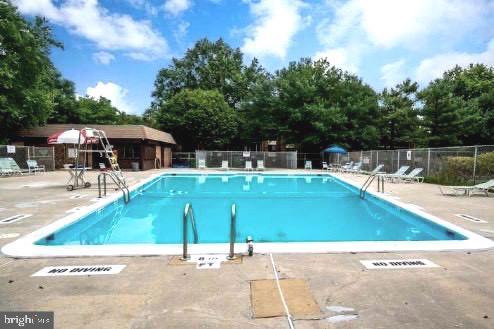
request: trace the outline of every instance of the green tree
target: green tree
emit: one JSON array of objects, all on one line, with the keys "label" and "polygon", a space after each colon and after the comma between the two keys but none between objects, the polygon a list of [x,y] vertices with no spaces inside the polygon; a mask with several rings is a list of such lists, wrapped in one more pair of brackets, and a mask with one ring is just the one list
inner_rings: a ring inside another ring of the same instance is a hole
[{"label": "green tree", "polygon": [[390,89],[385,88],[379,96],[380,102],[379,113],[381,136],[381,146],[392,149],[399,148],[409,148],[419,146],[422,142],[422,131],[418,115],[420,114],[417,105],[417,98],[418,84],[408,79]]},{"label": "green tree", "polygon": [[442,80],[446,81],[450,88],[450,92],[452,96],[459,98],[458,102],[462,103],[459,113],[461,125],[458,137],[463,144],[468,145],[485,143],[490,144],[494,143],[494,68],[481,64],[472,64],[465,68],[462,68],[458,66],[444,73]]},{"label": "green tree", "polygon": [[430,83],[426,89],[423,90],[418,94],[424,105],[421,112],[423,116],[423,122],[429,146],[445,146],[458,145],[460,142],[459,138],[461,127],[460,109],[462,108],[463,102],[458,98],[451,94],[451,86],[447,81],[438,79]]},{"label": "green tree", "polygon": [[255,81],[258,76],[265,73],[255,58],[248,67],[243,62],[243,56],[239,48],[233,49],[221,39],[212,42],[207,39],[198,40],[193,48],[187,50],[183,58],[173,58],[170,66],[159,71],[155,83],[155,88],[152,94],[154,99],[150,111],[159,107],[174,95],[184,89],[192,89],[217,90],[223,95],[225,100],[231,107],[236,108],[244,96],[249,92],[251,84]]},{"label": "green tree", "polygon": [[65,79],[58,73],[54,83],[54,106],[48,118],[48,123],[81,123],[81,119],[77,100],[75,94],[75,86],[73,82]]},{"label": "green tree", "polygon": [[118,109],[111,105],[111,101],[103,97],[96,99],[89,97],[80,97],[77,104],[80,123],[87,124],[119,124],[119,121],[121,114]]},{"label": "green tree", "polygon": [[53,39],[51,30],[44,19],[37,17],[32,24],[23,19],[14,6],[7,2],[1,1],[0,6],[0,135],[0,140],[5,139],[14,134],[16,129],[23,127],[29,127],[45,123],[55,105],[55,93],[53,87],[57,76],[57,72],[49,58],[50,48],[62,46]]},{"label": "green tree", "polygon": [[160,124],[160,128],[168,132],[171,132],[184,148],[188,150],[208,148],[210,149],[227,147],[238,132],[238,113],[228,105],[225,101],[222,94],[216,90],[206,90],[198,89],[192,90],[186,89],[179,92],[172,97],[160,108],[157,117]]},{"label": "green tree", "polygon": [[250,123],[250,136],[261,139],[266,137],[273,138],[280,137],[290,143],[298,144],[303,151],[317,151],[331,143],[339,143],[356,148],[375,146],[378,133],[376,126],[377,96],[373,90],[356,77],[332,66],[324,60],[314,62],[310,59],[302,59],[298,62],[291,62],[288,67],[277,71],[272,81],[265,81],[255,87],[253,94],[247,98],[242,107],[242,111],[246,121]]}]

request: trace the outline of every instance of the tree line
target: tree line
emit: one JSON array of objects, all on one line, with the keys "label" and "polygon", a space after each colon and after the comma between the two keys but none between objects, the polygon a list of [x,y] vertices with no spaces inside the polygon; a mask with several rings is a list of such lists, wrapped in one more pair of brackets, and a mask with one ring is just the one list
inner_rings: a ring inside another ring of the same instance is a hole
[{"label": "tree line", "polygon": [[0,144],[7,142],[20,127],[31,127],[51,123],[121,124],[126,123],[142,123],[142,118],[119,111],[106,98],[94,99],[86,96],[77,97],[73,82],[63,78],[50,59],[50,52],[53,47],[63,48],[62,44],[54,39],[51,28],[45,19],[37,17],[31,22],[24,19],[10,2],[0,1]]},{"label": "tree line", "polygon": [[350,149],[386,149],[431,146],[494,144],[494,68],[481,64],[472,64],[465,68],[455,67],[421,89],[417,83],[408,79],[394,86],[378,92],[356,75],[339,69],[326,60],[300,59],[270,74],[255,58],[247,64],[240,49],[232,47],[222,40],[201,39],[180,58],[173,58],[170,64],[158,72],[152,94],[152,103],[142,116],[129,115],[116,109],[109,100],[76,96],[74,84],[62,77],[49,59],[50,49],[63,46],[53,38],[47,21],[37,17],[32,23],[23,19],[12,5],[0,1],[0,139],[8,139],[18,128],[53,123],[119,124],[127,123],[144,124],[172,133],[183,150],[206,149],[236,149],[251,148],[265,140],[278,140],[295,145],[302,152],[317,152],[330,144],[339,144]]}]

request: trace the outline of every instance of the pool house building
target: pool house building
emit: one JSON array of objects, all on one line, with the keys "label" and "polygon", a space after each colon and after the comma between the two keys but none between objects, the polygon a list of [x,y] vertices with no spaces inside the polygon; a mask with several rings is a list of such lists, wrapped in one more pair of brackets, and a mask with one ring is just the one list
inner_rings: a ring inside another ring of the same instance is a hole
[{"label": "pool house building", "polygon": [[[116,154],[121,168],[126,169],[132,169],[147,170],[159,167],[164,168],[171,167],[172,149],[176,144],[172,134],[142,125],[111,125],[57,124],[47,124],[47,125],[35,128],[21,129],[17,134],[15,141],[17,145],[34,146],[55,146],[55,164],[56,168],[62,168],[64,164],[74,162],[71,158],[73,146],[69,144],[48,145],[47,138],[52,135],[60,132],[72,129],[80,129],[89,127],[105,131],[106,135]],[[97,169],[103,158],[103,152],[92,152],[92,156],[88,157],[88,165]],[[100,147],[100,145],[96,145],[91,147]]]}]

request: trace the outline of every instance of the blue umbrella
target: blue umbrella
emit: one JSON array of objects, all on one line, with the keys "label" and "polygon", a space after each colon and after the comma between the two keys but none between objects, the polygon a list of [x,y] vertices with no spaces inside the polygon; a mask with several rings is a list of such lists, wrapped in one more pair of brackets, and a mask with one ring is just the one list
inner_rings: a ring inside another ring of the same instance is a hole
[{"label": "blue umbrella", "polygon": [[347,152],[347,150],[337,145],[333,145],[330,147],[326,148],[323,152],[329,153],[333,153],[346,154]]}]

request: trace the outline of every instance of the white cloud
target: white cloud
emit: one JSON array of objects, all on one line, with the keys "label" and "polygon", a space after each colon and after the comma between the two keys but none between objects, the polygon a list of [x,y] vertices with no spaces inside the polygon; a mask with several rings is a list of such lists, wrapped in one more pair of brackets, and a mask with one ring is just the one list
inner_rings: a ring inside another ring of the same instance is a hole
[{"label": "white cloud", "polygon": [[151,3],[146,0],[126,0],[131,6],[137,9],[142,9],[149,15],[154,16],[158,14],[159,10],[159,8],[155,6]]},{"label": "white cloud", "polygon": [[190,27],[190,23],[186,21],[181,21],[177,26],[177,27],[174,31],[174,35],[177,42],[181,42],[182,40],[186,35],[189,27]]},{"label": "white cloud", "polygon": [[404,68],[406,61],[403,59],[397,61],[383,65],[381,68],[381,78],[384,82],[385,87],[392,87],[404,80]]},{"label": "white cloud", "polygon": [[[360,0],[339,1],[326,1],[330,17],[321,21],[317,27],[317,34],[322,47],[318,54],[329,53],[334,55],[334,50],[338,49],[339,53],[351,54],[351,58],[343,61],[357,67],[363,56],[371,54],[376,57],[376,51],[402,47],[410,51],[420,53],[430,52],[435,50],[444,51],[451,48],[466,37],[473,35],[487,35],[493,32],[492,25],[492,18],[494,14],[494,2],[489,0],[464,1],[460,0]],[[390,70],[399,68],[387,66],[385,74],[391,76]],[[395,76],[400,74],[395,72]]]},{"label": "white cloud", "polygon": [[192,6],[192,1],[190,0],[166,0],[164,5],[163,7],[166,12],[170,14],[175,16],[180,14],[188,9]]},{"label": "white cloud", "polygon": [[92,55],[94,61],[100,64],[106,65],[110,64],[111,61],[115,60],[115,56],[112,54],[104,51],[100,51],[100,52],[93,53],[93,57]]},{"label": "white cloud", "polygon": [[468,1],[458,0],[377,0],[373,1],[361,0],[351,0],[344,3],[339,2],[331,8],[335,10],[334,19],[324,21],[319,28],[319,35],[327,44],[342,41],[351,36],[358,34],[374,45],[380,47],[388,48],[396,46],[415,47],[417,43],[423,43],[433,37],[443,36],[445,40],[451,38],[455,40],[471,32],[491,25],[494,6],[487,0]]},{"label": "white cloud", "polygon": [[127,100],[128,90],[115,83],[111,82],[105,83],[100,81],[93,87],[88,87],[85,94],[92,98],[97,99],[103,97],[110,100],[113,106],[115,106],[118,110],[123,111],[127,113],[136,113],[134,108]]},{"label": "white cloud", "polygon": [[352,58],[352,54],[348,52],[346,48],[332,48],[319,52],[317,52],[314,56],[316,60],[319,59],[327,59],[330,63],[330,64],[335,66],[341,69],[348,71],[355,74],[358,70],[358,58]]},{"label": "white cloud", "polygon": [[468,66],[470,64],[474,64],[481,63],[494,66],[494,37],[488,44],[487,48],[485,51],[478,53],[456,52],[450,52],[439,54],[421,61],[416,70],[416,80],[422,83],[426,83],[434,79],[442,76],[443,72],[453,68],[457,65],[464,67]]},{"label": "white cloud", "polygon": [[168,51],[167,41],[156,31],[152,27],[150,22],[145,20],[134,20],[131,16],[113,13],[100,6],[97,0],[67,0],[57,6],[52,0],[13,0],[22,13],[30,15],[43,15],[55,23],[66,27],[70,32],[92,41],[101,49],[108,50],[122,50],[135,59],[148,60],[164,57]]},{"label": "white cloud", "polygon": [[260,57],[268,55],[284,58],[295,34],[301,29],[304,24],[300,11],[305,5],[303,1],[297,0],[261,0],[259,1],[249,1],[250,12],[255,16],[255,22],[251,25],[247,27],[247,36],[243,41],[242,51],[250,55]]}]

